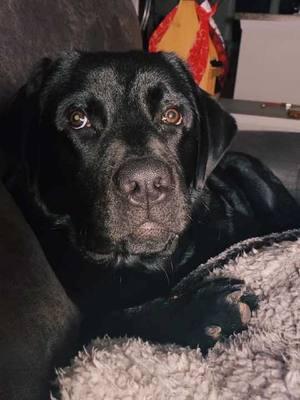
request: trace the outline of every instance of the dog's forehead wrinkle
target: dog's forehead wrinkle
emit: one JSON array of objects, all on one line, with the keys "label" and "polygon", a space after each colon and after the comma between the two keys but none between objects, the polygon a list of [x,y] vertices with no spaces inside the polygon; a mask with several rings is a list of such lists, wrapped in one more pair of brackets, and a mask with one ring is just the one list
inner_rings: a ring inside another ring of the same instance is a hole
[{"label": "dog's forehead wrinkle", "polygon": [[162,91],[166,94],[171,94],[177,91],[173,81],[169,75],[161,72],[165,72],[158,69],[158,70],[151,71],[151,70],[144,69],[139,71],[138,72],[132,84],[132,91],[147,91],[157,89]]}]

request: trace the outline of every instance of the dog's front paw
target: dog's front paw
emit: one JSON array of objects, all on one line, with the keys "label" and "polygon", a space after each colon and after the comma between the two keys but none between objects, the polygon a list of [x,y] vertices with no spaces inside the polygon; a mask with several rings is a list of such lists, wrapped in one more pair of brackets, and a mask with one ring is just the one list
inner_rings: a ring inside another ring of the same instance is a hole
[{"label": "dog's front paw", "polygon": [[250,293],[243,293],[244,283],[240,280],[224,278],[206,280],[198,291],[187,296],[174,296],[173,301],[178,303],[177,315],[178,321],[177,337],[174,339],[177,343],[194,347],[199,346],[204,352],[218,341],[245,329],[251,317],[251,311],[256,307],[257,303],[256,296]]},{"label": "dog's front paw", "polygon": [[97,334],[108,334],[112,336],[133,336],[161,343],[175,343],[181,345],[193,347],[200,347],[204,353],[218,341],[235,333],[245,329],[251,317],[251,311],[256,305],[256,296],[249,294],[243,294],[244,283],[239,280],[226,278],[204,279],[197,291],[187,291],[173,293],[169,298],[159,298],[151,302],[135,307],[111,313],[101,320],[101,329],[98,328]]}]

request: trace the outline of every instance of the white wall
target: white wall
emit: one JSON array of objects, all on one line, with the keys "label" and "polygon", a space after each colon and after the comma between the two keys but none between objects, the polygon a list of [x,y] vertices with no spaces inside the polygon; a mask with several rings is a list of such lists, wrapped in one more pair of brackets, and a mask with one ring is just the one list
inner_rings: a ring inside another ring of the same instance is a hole
[{"label": "white wall", "polygon": [[300,104],[300,16],[275,16],[271,20],[241,20],[242,35],[234,97],[237,99],[278,102],[284,102],[296,104]]}]

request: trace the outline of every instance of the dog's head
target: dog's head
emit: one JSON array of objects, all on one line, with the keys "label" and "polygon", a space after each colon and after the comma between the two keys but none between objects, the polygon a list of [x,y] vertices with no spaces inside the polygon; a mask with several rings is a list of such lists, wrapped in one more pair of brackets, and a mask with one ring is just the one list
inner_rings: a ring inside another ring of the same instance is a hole
[{"label": "dog's head", "polygon": [[[235,133],[235,121],[213,100],[196,86],[183,63],[172,54],[145,54],[140,52],[118,53],[87,53],[73,52],[64,55],[56,61],[44,60],[36,70],[16,102],[17,115],[10,116],[9,124],[14,125],[17,119],[18,132],[8,138],[6,145],[22,161],[26,175],[27,190],[34,194],[38,204],[49,215],[56,216],[58,221],[66,221],[73,241],[87,255],[95,259],[108,254],[114,255],[170,253],[178,236],[184,231],[188,223],[195,191],[200,193],[207,177],[212,171],[228,147]],[[16,151],[16,142],[21,145]]]}]

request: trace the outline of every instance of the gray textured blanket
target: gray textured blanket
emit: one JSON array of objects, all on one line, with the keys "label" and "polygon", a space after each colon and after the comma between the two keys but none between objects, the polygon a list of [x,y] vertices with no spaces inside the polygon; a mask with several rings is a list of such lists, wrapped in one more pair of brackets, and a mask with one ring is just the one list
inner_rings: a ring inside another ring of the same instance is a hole
[{"label": "gray textured blanket", "polygon": [[[247,240],[232,247],[217,257],[208,261],[207,266],[213,275],[237,277],[244,279],[248,288],[259,296],[259,308],[254,313],[247,331],[231,337],[226,342],[218,343],[204,359],[199,350],[193,350],[172,345],[158,346],[136,339],[96,339],[89,347],[78,354],[70,367],[58,372],[58,384],[62,400],[98,400],[103,399],[138,400],[167,400],[218,399],[222,400],[265,399],[279,400],[300,399],[300,231],[291,231],[286,233],[270,235],[264,238]],[[197,279],[201,267],[185,279]]]}]

